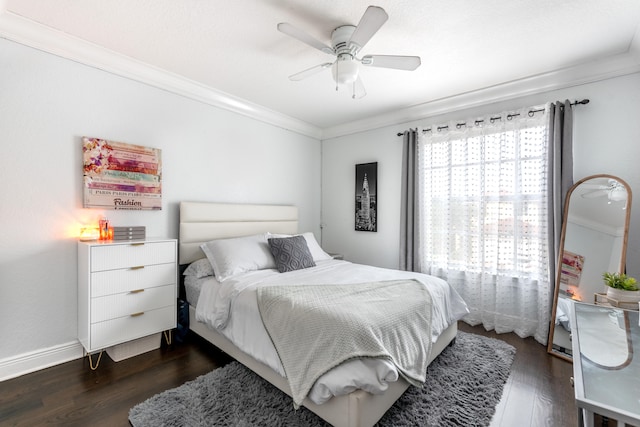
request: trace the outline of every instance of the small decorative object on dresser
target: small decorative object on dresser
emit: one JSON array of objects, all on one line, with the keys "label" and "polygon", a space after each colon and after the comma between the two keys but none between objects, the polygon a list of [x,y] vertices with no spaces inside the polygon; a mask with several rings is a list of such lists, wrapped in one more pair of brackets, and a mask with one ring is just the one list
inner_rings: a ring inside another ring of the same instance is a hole
[{"label": "small decorative object on dresser", "polygon": [[[175,239],[157,239],[132,242],[118,241],[102,242],[78,242],[78,338],[88,355],[91,369],[97,369],[103,349],[165,331],[165,339],[170,343],[170,330],[176,328],[177,304],[177,243]],[[134,349],[138,348],[140,353],[148,350],[148,345],[143,346],[128,346]],[[95,352],[100,352],[95,364],[90,355]],[[129,352],[129,356],[136,355]]]},{"label": "small decorative object on dresser", "polygon": [[144,240],[146,236],[146,226],[113,226],[113,240]]}]

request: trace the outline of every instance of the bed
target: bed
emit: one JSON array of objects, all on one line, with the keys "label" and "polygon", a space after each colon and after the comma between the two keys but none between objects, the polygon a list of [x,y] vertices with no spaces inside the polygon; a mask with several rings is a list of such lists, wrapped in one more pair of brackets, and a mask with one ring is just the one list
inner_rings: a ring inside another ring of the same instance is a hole
[{"label": "bed", "polygon": [[558,295],[555,324],[552,347],[561,354],[571,356],[572,352],[571,332],[570,317],[571,307],[574,302],[571,298],[564,297],[563,295]]},{"label": "bed", "polygon": [[[296,206],[231,204],[192,202],[181,202],[180,207],[179,261],[182,266],[208,264],[201,259],[206,258],[201,245],[215,240],[259,235],[266,232],[269,236],[292,236],[298,233],[298,212]],[[217,328],[200,320],[209,320],[207,306],[214,303],[220,292],[211,286],[226,285],[234,280],[217,281],[215,277],[201,276],[186,289],[189,306],[190,329],[216,346],[287,394],[293,396],[291,387],[279,368],[267,357],[246,348],[246,342],[239,342],[231,331],[242,320],[240,315],[231,316],[237,323],[233,328],[222,321],[223,328]],[[342,394],[327,398],[318,403],[318,393],[324,393],[319,380],[302,404],[332,425],[354,427],[371,426],[377,422],[410,385],[408,381],[400,375],[397,380],[386,382],[383,388],[372,393],[359,389],[343,388]],[[454,340],[457,332],[457,321],[468,311],[456,292],[447,287],[446,306],[447,312],[439,326],[434,329],[428,363],[432,360]],[[358,268],[367,273],[364,266],[352,265],[348,262],[329,259],[319,246],[313,247],[313,237],[307,241],[316,262],[316,267],[307,269],[306,274],[316,274],[315,270],[324,270],[331,272],[328,277],[342,277],[344,269]],[[265,269],[250,273],[257,282],[264,280],[268,282],[278,275],[278,270]],[[327,373],[326,377],[350,375],[347,362]],[[418,273],[394,272],[401,276],[409,277]],[[248,296],[243,298],[235,297],[235,301],[256,299]],[[265,338],[256,338],[252,335],[249,341],[255,343]],[[257,316],[243,311],[243,317]],[[244,331],[258,329],[244,327]],[[393,270],[385,270],[387,275]],[[273,350],[265,349],[265,354]]]}]

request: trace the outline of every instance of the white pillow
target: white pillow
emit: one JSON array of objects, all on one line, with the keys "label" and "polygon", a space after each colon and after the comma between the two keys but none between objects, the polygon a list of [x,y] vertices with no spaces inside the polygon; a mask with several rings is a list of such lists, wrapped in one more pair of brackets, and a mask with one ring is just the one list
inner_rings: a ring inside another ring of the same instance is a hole
[{"label": "white pillow", "polygon": [[[306,232],[301,234],[305,239],[310,252],[313,258],[314,262],[333,259],[333,257],[328,254],[321,248],[312,232]],[[293,235],[278,234],[274,234],[268,233],[267,237],[279,238],[286,237],[290,237]]]},{"label": "white pillow", "polygon": [[333,257],[326,253],[321,247],[315,238],[314,234],[311,232],[306,232],[302,234],[305,238],[307,242],[308,247],[314,260],[314,261],[327,260],[333,259]]},{"label": "white pillow", "polygon": [[221,282],[226,279],[237,274],[250,271],[272,268],[276,268],[275,261],[270,251],[266,234],[259,234],[250,236],[225,239],[219,239],[204,243],[200,246],[213,268],[216,279]]}]

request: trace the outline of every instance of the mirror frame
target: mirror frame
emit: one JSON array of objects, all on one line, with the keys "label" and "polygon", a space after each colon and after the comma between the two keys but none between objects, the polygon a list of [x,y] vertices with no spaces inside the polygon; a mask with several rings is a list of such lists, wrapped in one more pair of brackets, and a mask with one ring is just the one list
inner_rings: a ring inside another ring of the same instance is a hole
[{"label": "mirror frame", "polygon": [[622,179],[616,176],[608,174],[595,174],[583,178],[578,181],[568,190],[564,205],[563,218],[558,253],[558,258],[556,261],[556,277],[554,287],[554,294],[551,313],[547,349],[547,353],[573,363],[572,357],[553,351],[553,338],[555,330],[555,320],[560,287],[561,271],[569,207],[572,193],[581,184],[592,179],[603,178],[614,179],[624,186],[627,192],[627,203],[625,215],[623,238],[619,271],[621,273],[625,272],[627,247],[629,230],[632,195],[631,189],[628,183]]}]

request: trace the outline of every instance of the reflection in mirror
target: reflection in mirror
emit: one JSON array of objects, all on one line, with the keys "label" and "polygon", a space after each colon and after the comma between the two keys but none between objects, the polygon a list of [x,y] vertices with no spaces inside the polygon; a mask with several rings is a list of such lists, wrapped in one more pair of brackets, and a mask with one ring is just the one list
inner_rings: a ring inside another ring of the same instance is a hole
[{"label": "reflection in mirror", "polygon": [[583,360],[588,360],[598,367],[606,369],[621,369],[629,365],[632,359],[631,340],[628,338],[630,334],[630,328],[628,314],[619,309],[609,308],[603,308],[598,311],[577,314],[580,318],[580,327],[579,336]]},{"label": "reflection in mirror", "polygon": [[603,174],[587,177],[577,182],[569,191],[566,198],[558,261],[556,282],[549,337],[548,352],[571,361],[571,327],[569,320],[571,305],[574,300],[589,303],[596,301],[596,295],[604,292],[605,286],[602,279],[603,272],[624,272],[631,202],[631,190],[627,183],[618,177]]}]

